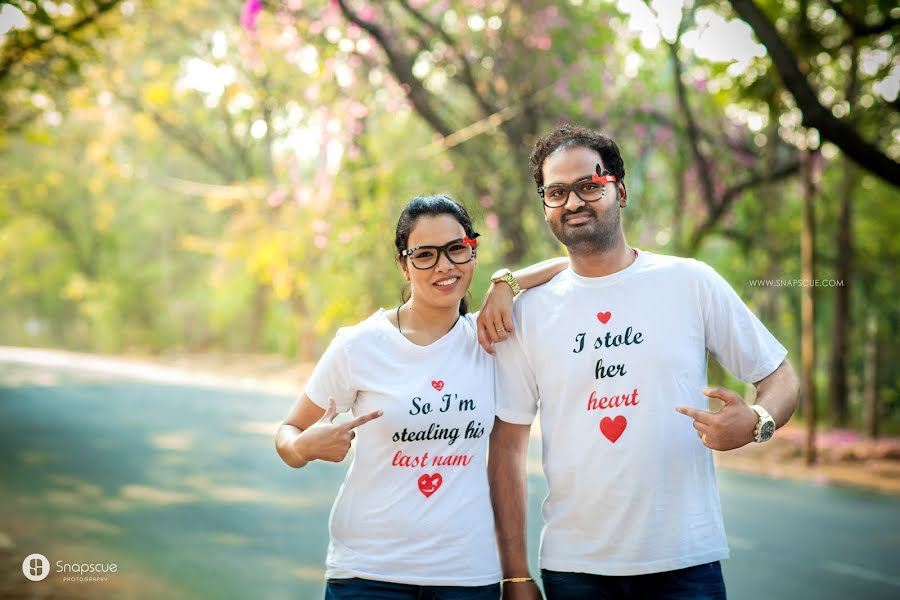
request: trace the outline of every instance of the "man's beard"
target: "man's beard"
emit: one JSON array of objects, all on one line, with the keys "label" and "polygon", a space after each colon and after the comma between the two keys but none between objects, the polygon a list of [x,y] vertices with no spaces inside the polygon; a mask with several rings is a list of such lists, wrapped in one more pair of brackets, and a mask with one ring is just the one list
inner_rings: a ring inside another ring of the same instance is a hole
[{"label": "man's beard", "polygon": [[[596,254],[610,250],[616,243],[620,227],[620,212],[617,206],[611,208],[608,215],[602,215],[586,204],[575,213],[567,213],[564,218],[557,222],[551,221],[549,224],[552,231],[559,241],[567,247],[570,253],[579,254]],[[564,221],[571,216],[585,213],[593,215],[594,219],[592,223],[573,228],[566,225]]]}]

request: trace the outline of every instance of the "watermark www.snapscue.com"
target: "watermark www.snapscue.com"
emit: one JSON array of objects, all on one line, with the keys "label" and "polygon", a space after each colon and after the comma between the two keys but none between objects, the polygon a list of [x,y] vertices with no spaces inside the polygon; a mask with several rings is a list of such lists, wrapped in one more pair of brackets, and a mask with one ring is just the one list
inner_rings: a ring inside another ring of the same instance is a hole
[{"label": "watermark www.snapscue.com", "polygon": [[843,280],[829,279],[750,279],[749,283],[751,287],[843,287]]}]

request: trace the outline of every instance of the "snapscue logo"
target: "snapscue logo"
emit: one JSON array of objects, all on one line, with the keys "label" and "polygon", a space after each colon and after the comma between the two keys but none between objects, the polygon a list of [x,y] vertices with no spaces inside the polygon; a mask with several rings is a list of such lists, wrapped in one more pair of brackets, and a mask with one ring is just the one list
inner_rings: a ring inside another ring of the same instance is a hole
[{"label": "snapscue logo", "polygon": [[26,578],[32,581],[40,581],[44,579],[49,575],[50,567],[49,561],[43,554],[35,553],[26,557],[22,564],[22,571]]},{"label": "snapscue logo", "polygon": [[108,581],[108,574],[117,572],[118,567],[116,563],[66,563],[62,561],[56,561],[55,566],[55,572],[63,574],[62,582],[103,582]]},{"label": "snapscue logo", "polygon": [[[62,575],[62,582],[103,582],[109,579],[108,575],[117,572],[119,566],[115,563],[70,563],[58,560],[55,564],[55,572]],[[36,553],[26,557],[22,564],[22,570],[25,577],[32,581],[41,581],[49,575],[51,568],[50,562],[44,555]]]}]

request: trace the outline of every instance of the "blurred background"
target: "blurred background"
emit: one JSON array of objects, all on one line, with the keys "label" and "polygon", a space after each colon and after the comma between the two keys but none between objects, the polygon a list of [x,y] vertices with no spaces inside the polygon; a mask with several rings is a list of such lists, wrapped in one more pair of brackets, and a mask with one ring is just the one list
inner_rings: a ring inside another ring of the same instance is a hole
[{"label": "blurred background", "polygon": [[[821,522],[800,506],[782,531],[784,550],[843,515],[840,542],[824,537],[805,546],[812,552],[844,544],[856,563],[798,553],[794,585],[772,596],[790,598],[816,583],[822,593],[896,597],[899,538],[883,525],[900,515],[900,385],[897,356],[900,230],[900,61],[896,49],[900,12],[894,2],[875,0],[557,0],[219,1],[0,1],[0,475],[1,593],[13,596],[319,597],[326,539],[325,518],[344,469],[314,466],[300,476],[279,464],[270,435],[337,328],[398,304],[403,281],[394,259],[393,228],[402,205],[419,193],[446,193],[468,206],[482,235],[472,296],[477,307],[495,268],[520,266],[564,252],[544,224],[528,158],[536,137],[563,121],[600,129],[617,141],[625,161],[629,205],[623,216],[627,240],[639,249],[699,258],[715,267],[788,349],[803,382],[802,409],[772,444],[720,456],[726,517],[763,489],[756,503],[822,505]],[[54,546],[65,560],[115,558],[129,567],[105,584],[26,582],[19,571],[24,555]],[[726,568],[733,598],[755,594],[750,556],[777,554],[751,524],[730,542],[736,559]],[[710,381],[745,390],[711,360]],[[542,493],[539,466],[533,466],[532,520]]]}]

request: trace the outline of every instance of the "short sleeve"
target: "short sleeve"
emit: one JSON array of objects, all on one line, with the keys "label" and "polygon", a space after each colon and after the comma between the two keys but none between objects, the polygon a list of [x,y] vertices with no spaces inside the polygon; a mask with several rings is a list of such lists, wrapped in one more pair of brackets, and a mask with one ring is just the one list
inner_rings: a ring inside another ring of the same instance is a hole
[{"label": "short sleeve", "polygon": [[703,264],[705,274],[704,316],[706,347],[719,363],[737,378],[749,383],[756,383],[771,374],[785,359],[787,351],[766,328],[744,303],[724,278],[708,265]]},{"label": "short sleeve", "polygon": [[338,412],[347,412],[356,401],[357,391],[351,375],[347,349],[348,335],[340,329],[336,336],[318,362],[306,386],[305,393],[314,403],[322,408],[327,408],[329,398],[333,398]]},{"label": "short sleeve", "polygon": [[[495,382],[496,414],[498,418],[509,423],[526,425],[532,423],[538,409],[539,393],[533,369],[523,349],[521,335],[517,328],[507,339],[494,345],[496,351],[495,364]],[[514,318],[516,323],[522,323],[521,314],[516,314]]]}]

